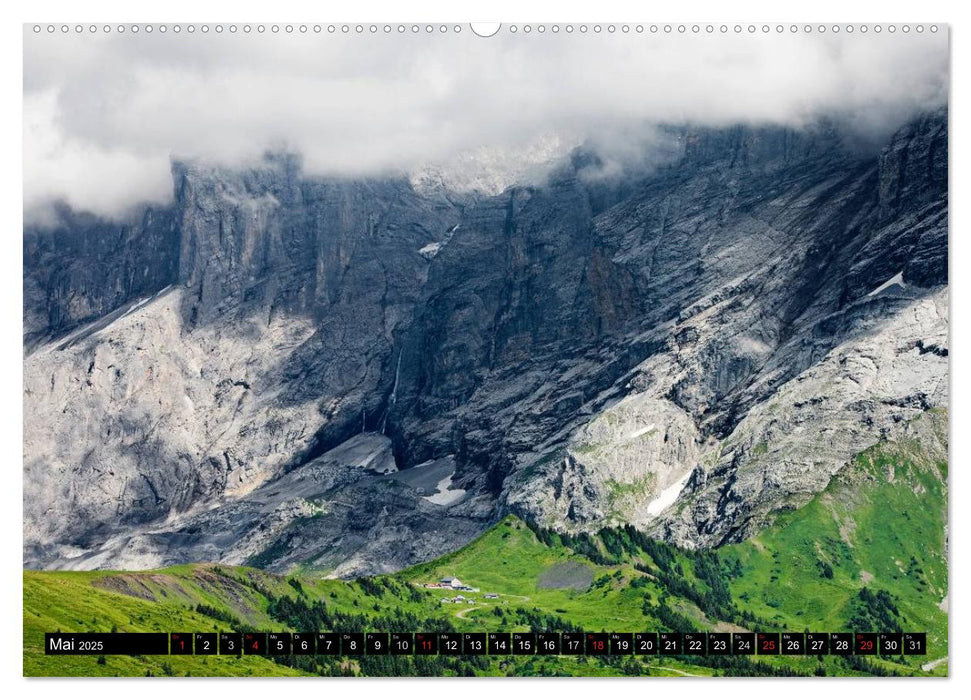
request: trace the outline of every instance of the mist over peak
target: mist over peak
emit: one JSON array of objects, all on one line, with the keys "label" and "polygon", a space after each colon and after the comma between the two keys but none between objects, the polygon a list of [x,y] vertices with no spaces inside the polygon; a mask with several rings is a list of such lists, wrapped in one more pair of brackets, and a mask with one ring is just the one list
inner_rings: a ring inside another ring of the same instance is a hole
[{"label": "mist over peak", "polygon": [[82,38],[26,32],[24,52],[24,205],[29,219],[56,200],[114,218],[138,202],[171,202],[170,160],[199,159],[234,167],[260,160],[265,150],[283,147],[301,153],[307,174],[342,177],[409,176],[419,184],[445,180],[451,188],[496,192],[514,182],[531,182],[578,144],[597,143],[609,166],[600,175],[626,167],[643,151],[642,135],[663,124],[721,127],[734,124],[805,127],[827,117],[838,121],[862,143],[879,143],[916,114],[945,104],[948,86],[948,34],[871,35],[647,36],[498,35],[486,40],[465,32],[422,39],[393,36],[93,35]]}]

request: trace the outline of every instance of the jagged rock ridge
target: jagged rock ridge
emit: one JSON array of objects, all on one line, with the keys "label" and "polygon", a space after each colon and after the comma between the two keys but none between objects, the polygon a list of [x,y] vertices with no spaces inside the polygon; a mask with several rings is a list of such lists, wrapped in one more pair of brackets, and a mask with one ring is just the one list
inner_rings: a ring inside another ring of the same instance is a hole
[{"label": "jagged rock ridge", "polygon": [[[513,188],[497,196],[414,190],[406,180],[338,181],[303,177],[293,157],[277,157],[247,172],[177,164],[175,204],[120,226],[68,213],[59,229],[25,231],[25,564],[64,567],[156,565],[200,557],[283,568],[305,560],[344,575],[399,567],[461,545],[509,509],[559,529],[580,530],[629,521],[686,546],[710,546],[752,535],[779,507],[798,505],[820,489],[850,456],[922,410],[947,403],[947,120],[937,112],[908,125],[878,154],[854,153],[831,128],[669,129],[674,163],[620,182],[590,181],[581,175],[592,155],[579,153],[540,187]],[[370,433],[388,436],[398,478],[332,461],[346,442]],[[422,469],[449,483],[459,497],[430,500]],[[314,475],[319,487],[290,489]]]}]

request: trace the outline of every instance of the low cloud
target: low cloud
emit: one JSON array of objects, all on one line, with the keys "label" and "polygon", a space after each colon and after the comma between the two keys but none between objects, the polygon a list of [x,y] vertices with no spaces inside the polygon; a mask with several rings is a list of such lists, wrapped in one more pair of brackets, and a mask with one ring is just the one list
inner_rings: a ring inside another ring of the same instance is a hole
[{"label": "low cloud", "polygon": [[[608,144],[621,164],[626,143],[636,150],[655,124],[682,123],[717,126],[736,123],[804,125],[827,116],[868,140],[879,140],[917,113],[947,102],[949,56],[946,34],[746,34],[501,34],[485,40],[470,33],[365,35],[154,34],[36,35],[25,29],[24,91],[24,210],[37,213],[56,199],[102,215],[117,216],[138,202],[166,202],[172,197],[171,158],[200,158],[231,165],[255,160],[269,148],[285,147],[300,152],[309,173],[347,176],[426,171],[433,164],[490,163],[508,176],[579,142]],[[481,175],[467,177],[478,187]]]}]

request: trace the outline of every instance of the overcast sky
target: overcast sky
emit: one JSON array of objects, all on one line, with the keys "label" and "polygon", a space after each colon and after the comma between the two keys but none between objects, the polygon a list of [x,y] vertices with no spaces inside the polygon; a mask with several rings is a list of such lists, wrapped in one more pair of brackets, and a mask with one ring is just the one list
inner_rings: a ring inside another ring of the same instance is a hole
[{"label": "overcast sky", "polygon": [[802,125],[827,115],[864,134],[881,137],[918,112],[947,102],[948,54],[946,31],[903,34],[731,34],[514,34],[503,31],[487,40],[471,34],[335,34],[130,34],[34,34],[25,27],[24,72],[24,211],[39,212],[54,199],[110,217],[139,202],[166,202],[172,197],[171,158],[202,158],[233,165],[257,158],[268,148],[286,147],[301,152],[308,172],[345,175],[409,172],[428,163],[459,162],[470,151],[493,163],[543,157],[590,138],[639,147],[638,132],[658,123],[730,124],[739,122]]}]

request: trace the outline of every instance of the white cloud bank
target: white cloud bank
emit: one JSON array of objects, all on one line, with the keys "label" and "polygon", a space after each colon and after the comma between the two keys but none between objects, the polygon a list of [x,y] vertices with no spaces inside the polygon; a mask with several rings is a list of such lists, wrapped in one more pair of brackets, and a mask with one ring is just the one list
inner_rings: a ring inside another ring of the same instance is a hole
[{"label": "white cloud bank", "polygon": [[462,154],[490,148],[494,154],[543,152],[546,144],[570,144],[659,123],[769,123],[799,126],[824,116],[837,118],[863,134],[885,134],[918,112],[947,102],[949,56],[947,34],[740,34],[500,34],[487,40],[471,34],[337,35],[178,34],[34,34],[25,27],[24,70],[24,210],[37,212],[56,199],[103,215],[115,215],[139,201],[165,202],[171,198],[170,159],[202,158],[230,164],[257,158],[268,148],[285,147],[301,152],[307,171],[323,174],[357,175],[409,171],[433,162],[461,162]]}]

